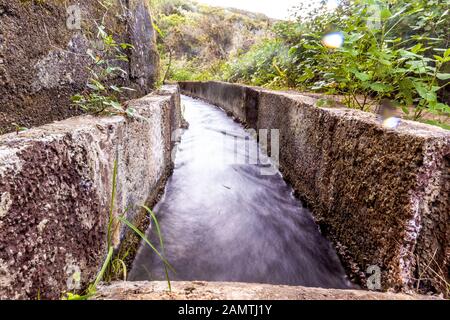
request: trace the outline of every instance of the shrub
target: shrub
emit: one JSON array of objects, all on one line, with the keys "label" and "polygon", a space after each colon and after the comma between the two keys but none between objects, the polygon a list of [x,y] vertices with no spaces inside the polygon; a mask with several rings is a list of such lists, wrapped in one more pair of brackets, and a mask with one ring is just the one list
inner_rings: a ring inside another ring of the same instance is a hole
[{"label": "shrub", "polygon": [[[276,40],[267,40],[253,47],[251,51],[242,55],[229,64],[225,76],[226,80],[245,82],[258,85],[292,87],[344,96],[346,105],[367,111],[370,101],[377,104],[386,99],[393,101],[408,115],[412,109],[411,119],[420,119],[424,110],[437,114],[450,114],[450,108],[445,100],[445,87],[449,84],[450,74],[444,71],[449,69],[450,55],[448,30],[450,26],[449,3],[444,1],[428,0],[355,0],[343,2],[337,10],[331,12],[327,10],[325,5],[311,11],[306,16],[304,7],[297,8],[297,22],[280,22],[274,28]],[[324,36],[334,32],[334,38],[342,37],[344,44],[333,46],[324,42]]]},{"label": "shrub", "polygon": [[246,53],[232,60],[226,67],[223,77],[228,81],[249,83],[253,85],[265,85],[273,87],[288,86],[292,83],[285,70],[292,64],[291,58],[289,54],[289,47],[280,40],[267,39],[262,42],[254,46]]}]

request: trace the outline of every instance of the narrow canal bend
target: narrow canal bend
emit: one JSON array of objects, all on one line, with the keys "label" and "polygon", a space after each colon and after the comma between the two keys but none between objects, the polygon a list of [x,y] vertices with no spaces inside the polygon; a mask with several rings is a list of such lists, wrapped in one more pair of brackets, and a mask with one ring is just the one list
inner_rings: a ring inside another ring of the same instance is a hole
[{"label": "narrow canal bend", "polygon": [[[185,107],[185,116],[190,128],[184,132],[177,152],[174,171],[166,186],[165,194],[154,209],[160,223],[165,246],[166,257],[177,272],[169,275],[171,280],[237,281],[242,282],[297,285],[331,288],[346,288],[350,287],[343,268],[332,245],[321,235],[309,212],[293,195],[293,190],[283,179],[279,171],[274,175],[261,175],[261,165],[228,160],[241,157],[257,146],[254,138],[244,139],[247,134],[243,127],[229,118],[223,110],[204,102],[183,96],[182,101]],[[141,245],[129,276],[129,280],[164,280],[165,276],[162,262],[147,246]],[[154,244],[159,242],[154,230],[148,230],[147,235]]]}]

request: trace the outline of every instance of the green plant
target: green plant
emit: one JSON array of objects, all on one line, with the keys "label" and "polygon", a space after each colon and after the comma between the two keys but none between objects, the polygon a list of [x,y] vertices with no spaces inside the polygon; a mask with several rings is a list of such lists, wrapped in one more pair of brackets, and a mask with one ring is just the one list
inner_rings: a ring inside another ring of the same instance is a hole
[{"label": "green plant", "polygon": [[104,26],[100,25],[97,32],[98,46],[101,48],[96,48],[95,51],[89,49],[88,54],[91,60],[91,64],[88,68],[90,76],[87,83],[87,88],[82,92],[77,94],[72,97],[72,102],[86,112],[94,114],[119,115],[135,116],[135,109],[128,107],[124,107],[121,102],[121,98],[125,91],[134,91],[134,89],[110,83],[127,75],[127,73],[121,66],[121,64],[128,62],[128,57],[122,50],[134,50],[133,46],[129,44],[116,42],[112,35],[108,34]]},{"label": "green plant", "polygon": [[[450,112],[447,87],[450,79],[450,37],[447,31],[450,27],[449,10],[450,1],[422,0],[354,0],[342,1],[340,6],[334,11],[327,10],[325,5],[312,10],[303,6],[296,8],[297,22],[286,21],[276,24],[273,29],[276,36],[256,45],[249,51],[227,64],[225,77],[228,81],[241,82],[278,88],[287,87],[344,96],[343,102],[349,107],[369,111],[386,98],[403,110],[407,117],[418,121],[426,113],[448,116]],[[325,36],[331,34],[343,40],[343,45],[331,46],[325,42]]]},{"label": "green plant", "polygon": [[167,80],[178,81],[184,81],[223,80],[224,63],[239,50],[246,51],[263,33],[268,31],[269,20],[263,16],[228,8],[211,7],[188,0],[159,0],[151,2],[154,20],[154,27],[157,37],[158,47],[162,62],[161,83]]},{"label": "green plant", "polygon": [[162,253],[160,253],[141,230],[128,220],[125,216],[128,209],[124,210],[124,212],[116,217],[114,214],[114,206],[116,195],[118,167],[117,160],[114,163],[112,189],[109,212],[109,216],[107,230],[107,237],[106,242],[107,250],[107,254],[102,266],[93,283],[89,285],[85,293],[81,295],[69,292],[63,299],[70,300],[86,300],[95,295],[99,283],[104,280],[109,268],[113,272],[122,271],[125,280],[126,278],[127,270],[123,258],[114,258],[113,234],[120,228],[121,224],[126,226],[140,237],[158,256],[162,261],[164,265],[165,273],[169,291],[171,290],[171,286],[168,269],[175,273],[175,271],[168,261],[164,257],[164,247],[162,235],[158,221],[151,209],[144,205],[142,208],[148,213],[155,224],[156,229],[159,239]]},{"label": "green plant", "polygon": [[[444,295],[447,299],[450,297],[450,283],[448,280],[448,276],[435,259],[437,251],[437,248],[433,253],[433,254],[430,260],[426,262],[421,262],[418,255],[416,255],[417,273],[417,278],[413,278],[416,282],[416,291],[418,292],[422,291],[421,284],[425,282],[433,283],[433,287],[441,288]],[[432,274],[433,278],[429,277]]]},{"label": "green plant", "polygon": [[14,126],[16,134],[20,134],[18,133],[26,131],[29,129],[16,123],[11,123],[12,126]]},{"label": "green plant", "polygon": [[250,83],[254,85],[266,86],[274,88],[292,86],[293,82],[288,69],[292,63],[289,53],[289,47],[280,40],[274,39],[267,39],[252,47],[246,54],[240,56],[227,65],[224,74],[224,76],[228,81]]},{"label": "green plant", "polygon": [[[441,73],[440,71],[444,64],[450,61],[450,50],[437,48],[427,47],[415,36],[405,39],[399,37],[401,31],[396,29],[405,18],[415,13],[418,9],[409,3],[403,3],[390,5],[388,1],[378,1],[377,6],[380,13],[379,26],[375,28],[368,23],[369,7],[370,1],[358,1],[351,9],[355,13],[352,17],[347,19],[342,27],[342,36],[346,39],[342,48],[330,49],[316,42],[307,49],[317,50],[315,57],[320,63],[314,70],[322,78],[310,88],[317,90],[323,90],[328,93],[337,93],[345,96],[347,105],[364,110],[367,106],[369,99],[377,105],[383,99],[387,98],[395,101],[409,115],[409,107],[414,106],[414,120],[419,119],[425,109],[430,112],[441,113],[448,113],[450,109],[446,104],[438,102],[437,91],[441,90],[447,83],[439,87],[438,80],[446,80],[450,78],[450,74]],[[442,56],[437,55],[436,49],[443,50]],[[436,39],[437,44],[444,39]]]}]

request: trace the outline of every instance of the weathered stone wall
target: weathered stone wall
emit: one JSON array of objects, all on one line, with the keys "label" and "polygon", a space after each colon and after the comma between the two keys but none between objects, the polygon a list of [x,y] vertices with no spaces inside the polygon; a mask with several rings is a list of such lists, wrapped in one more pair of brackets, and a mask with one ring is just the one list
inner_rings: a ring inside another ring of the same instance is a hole
[{"label": "weathered stone wall", "polygon": [[391,293],[371,292],[363,290],[352,290],[330,289],[295,286],[230,282],[211,282],[195,281],[191,282],[179,281],[171,281],[171,291],[167,291],[167,282],[157,281],[148,282],[144,281],[133,282],[115,282],[110,285],[100,287],[93,299],[98,300],[439,300],[437,296]]},{"label": "weathered stone wall", "polygon": [[384,129],[374,114],[343,108],[320,108],[316,106],[317,99],[298,94],[276,92],[238,85],[218,82],[184,82],[180,84],[183,93],[205,99],[223,108],[254,129],[280,129],[280,166],[285,178],[291,183],[298,194],[312,210],[322,232],[334,242],[347,269],[355,281],[365,285],[367,266],[376,265],[382,269],[382,289],[407,289],[417,285],[416,278],[429,279],[419,282],[423,286],[445,291],[445,286],[440,277],[448,278],[450,255],[450,132],[436,127],[403,120],[397,129]]},{"label": "weathered stone wall", "polygon": [[[117,41],[129,43],[134,46],[134,50],[125,50],[130,62],[121,62],[121,66],[129,75],[110,80],[115,84],[127,86],[136,89],[128,98],[142,97],[153,87],[158,76],[159,57],[156,48],[155,37],[147,0],[135,0],[131,1],[119,0],[107,1],[113,5],[108,9],[101,5],[100,1],[80,1],[58,0],[35,1],[27,0],[0,0],[0,134],[14,130],[13,122],[28,128],[58,120],[62,120],[81,112],[71,105],[70,97],[84,89],[89,75],[87,68],[92,59],[87,55],[87,50],[96,50],[97,26],[104,25]],[[73,29],[73,14],[66,11],[70,5],[79,5],[81,24],[80,29]],[[69,23],[69,29],[66,22],[70,17]]]},{"label": "weathered stone wall", "polygon": [[[121,116],[105,117],[79,116],[28,130],[19,134],[13,133],[0,136],[0,298],[45,298],[58,299],[67,287],[69,279],[79,270],[81,274],[81,288],[85,287],[96,275],[106,255],[106,234],[112,186],[114,160],[118,161],[117,193],[115,201],[116,215],[128,208],[127,216],[131,220],[143,220],[136,216],[142,212],[137,206],[154,202],[158,189],[162,188],[171,168],[171,132],[180,126],[181,116],[178,86],[168,86],[156,93],[129,102],[145,120],[125,118]],[[124,228],[115,234],[114,241],[117,246],[126,233]]]}]

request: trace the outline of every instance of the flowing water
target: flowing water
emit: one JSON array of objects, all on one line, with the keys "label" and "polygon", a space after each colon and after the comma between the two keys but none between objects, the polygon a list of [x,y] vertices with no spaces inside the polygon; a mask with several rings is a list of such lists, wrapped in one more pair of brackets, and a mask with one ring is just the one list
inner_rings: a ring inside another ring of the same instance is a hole
[{"label": "flowing water", "polygon": [[[154,209],[160,223],[165,249],[166,258],[176,271],[176,275],[170,272],[170,280],[236,281],[243,282],[281,284],[334,288],[348,288],[350,284],[332,246],[320,233],[309,211],[293,195],[293,190],[283,179],[279,172],[273,175],[262,174],[263,165],[250,160],[258,142],[249,136],[242,126],[231,119],[220,109],[204,102],[183,96],[182,101],[185,107],[185,117],[191,126],[183,134],[176,155],[174,171],[167,184],[164,196]],[[162,261],[148,246],[142,243],[129,276],[129,280],[164,280],[165,276]],[[159,242],[153,227],[146,234],[155,245]]]}]

